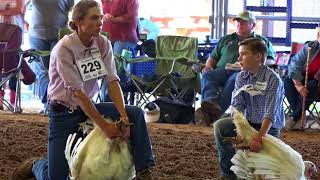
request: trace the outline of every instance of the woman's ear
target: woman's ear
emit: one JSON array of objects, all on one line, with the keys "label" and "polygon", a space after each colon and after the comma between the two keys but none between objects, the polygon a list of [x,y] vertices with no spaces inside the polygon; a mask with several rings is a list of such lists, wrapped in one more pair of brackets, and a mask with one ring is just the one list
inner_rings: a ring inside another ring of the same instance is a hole
[{"label": "woman's ear", "polygon": [[77,27],[81,25],[82,21],[78,18],[74,21],[75,23],[75,24]]}]

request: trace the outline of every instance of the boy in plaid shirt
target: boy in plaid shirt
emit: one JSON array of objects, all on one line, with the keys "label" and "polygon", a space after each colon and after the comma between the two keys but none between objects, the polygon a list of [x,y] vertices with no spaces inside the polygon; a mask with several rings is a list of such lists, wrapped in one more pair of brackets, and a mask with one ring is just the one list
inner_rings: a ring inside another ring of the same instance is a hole
[{"label": "boy in plaid shirt", "polygon": [[[249,38],[239,43],[239,61],[241,68],[241,72],[237,75],[231,105],[244,114],[252,127],[258,131],[258,135],[253,139],[250,145],[250,150],[257,153],[262,147],[262,139],[267,133],[275,137],[279,137],[281,128],[285,125],[285,117],[282,104],[284,96],[284,89],[282,81],[278,75],[264,64],[267,52],[267,48],[264,42],[257,38]],[[235,151],[230,142],[225,142],[222,140],[226,137],[232,137],[236,136],[235,128],[232,118],[229,117],[218,120],[214,125],[214,135],[219,157],[219,162],[222,179],[235,179],[235,176],[230,168],[232,164],[230,160],[235,153]]]}]

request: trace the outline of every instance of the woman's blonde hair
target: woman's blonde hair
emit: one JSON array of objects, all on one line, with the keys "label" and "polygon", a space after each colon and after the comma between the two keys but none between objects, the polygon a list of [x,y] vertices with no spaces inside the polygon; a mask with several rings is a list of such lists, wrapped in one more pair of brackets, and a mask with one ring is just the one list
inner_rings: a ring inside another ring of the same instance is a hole
[{"label": "woman's blonde hair", "polygon": [[74,21],[81,20],[88,14],[88,10],[94,7],[101,7],[101,6],[97,1],[93,0],[81,0],[73,7],[72,14],[72,18],[69,22],[69,24],[68,24],[71,29],[76,31],[77,30],[77,26]]}]

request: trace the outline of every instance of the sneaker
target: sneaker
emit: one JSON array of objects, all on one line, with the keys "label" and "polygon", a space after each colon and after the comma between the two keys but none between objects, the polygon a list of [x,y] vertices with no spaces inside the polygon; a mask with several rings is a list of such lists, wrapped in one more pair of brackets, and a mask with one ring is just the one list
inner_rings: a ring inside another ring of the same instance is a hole
[{"label": "sneaker", "polygon": [[[300,130],[301,128],[301,121],[299,121],[301,120],[297,121],[295,125],[294,125],[292,129],[295,130]],[[307,122],[305,122],[304,125],[303,129],[309,128],[308,127]]]},{"label": "sneaker", "polygon": [[293,117],[288,117],[286,121],[285,127],[283,127],[287,130],[293,130],[294,128],[297,123],[297,122],[293,120]]},{"label": "sneaker", "polygon": [[210,117],[208,113],[204,112],[201,108],[198,108],[195,113],[195,121],[196,125],[205,126],[212,126],[210,125],[214,122],[212,122]]},{"label": "sneaker", "polygon": [[37,158],[31,158],[29,159],[28,159],[23,162],[16,168],[15,169],[12,174],[11,180],[20,180],[33,178],[34,176],[32,172],[32,168],[35,161],[39,159]]},{"label": "sneaker", "polygon": [[201,103],[201,107],[204,112],[209,113],[209,115],[213,122],[217,120],[219,119],[217,118],[220,118],[223,113],[221,108],[217,103],[209,101],[205,101]]},{"label": "sneaker", "polygon": [[154,180],[153,175],[151,171],[151,167],[147,167],[149,168],[145,168],[137,172],[136,173],[136,177],[132,180]]}]

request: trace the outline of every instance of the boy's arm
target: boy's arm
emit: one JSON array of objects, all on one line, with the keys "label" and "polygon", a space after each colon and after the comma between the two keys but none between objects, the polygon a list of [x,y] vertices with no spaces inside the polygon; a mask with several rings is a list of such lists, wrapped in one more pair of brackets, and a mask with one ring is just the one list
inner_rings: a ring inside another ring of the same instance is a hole
[{"label": "boy's arm", "polygon": [[[280,98],[283,94],[284,93],[283,88],[280,88],[284,86],[283,85],[282,81],[275,76],[271,76],[271,77],[269,80],[266,90],[266,95],[265,93],[266,98],[265,105],[265,113],[263,118],[264,122],[267,118],[271,123],[273,123],[275,119],[274,118],[276,114],[278,106],[279,107],[280,107],[279,104],[282,103],[282,99]],[[265,135],[266,133],[264,134],[261,132],[262,135]],[[270,128],[266,130],[268,131]]]},{"label": "boy's arm", "polygon": [[262,123],[261,127],[257,135],[251,140],[250,147],[250,151],[255,152],[259,152],[261,150],[262,146],[262,139],[267,133],[271,127],[272,125],[272,120],[268,118],[264,118],[263,122]]},{"label": "boy's arm", "polygon": [[271,119],[267,118],[263,118],[265,119],[263,121],[260,129],[257,136],[255,137],[262,139],[262,137],[264,137],[267,133],[271,127],[273,123]]}]

